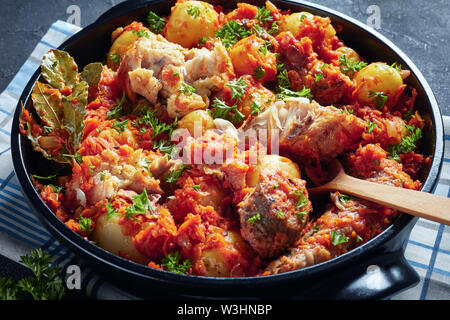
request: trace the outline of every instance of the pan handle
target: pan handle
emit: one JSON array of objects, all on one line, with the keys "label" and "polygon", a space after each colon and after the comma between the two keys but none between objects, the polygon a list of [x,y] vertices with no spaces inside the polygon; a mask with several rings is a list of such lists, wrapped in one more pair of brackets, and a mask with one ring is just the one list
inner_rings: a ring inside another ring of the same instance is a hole
[{"label": "pan handle", "polygon": [[[414,286],[418,283],[420,278],[416,272],[407,261],[401,249],[388,253],[372,254],[372,258],[362,260],[356,264],[344,267],[339,270],[333,271],[334,275],[326,280],[328,284],[320,283],[314,288],[309,288],[308,292],[303,294],[310,299],[323,299],[323,297],[340,300],[360,300],[385,299],[404,290]],[[329,291],[331,287],[333,292]]]}]

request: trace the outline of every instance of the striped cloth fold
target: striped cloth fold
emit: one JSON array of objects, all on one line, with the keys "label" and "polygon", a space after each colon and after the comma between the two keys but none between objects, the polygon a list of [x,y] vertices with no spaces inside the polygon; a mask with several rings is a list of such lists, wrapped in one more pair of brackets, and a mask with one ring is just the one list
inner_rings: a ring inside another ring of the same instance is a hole
[{"label": "striped cloth fold", "polygon": [[[30,250],[39,247],[47,251],[54,256],[55,260],[64,270],[70,265],[78,265],[82,272],[82,289],[87,295],[97,299],[139,299],[104,280],[93,271],[80,259],[74,255],[49,234],[29,207],[14,173],[10,149],[10,136],[12,119],[19,97],[30,78],[39,66],[42,57],[49,49],[57,47],[66,39],[80,30],[80,28],[62,21],[57,21],[51,27],[36,47],[31,55],[5,90],[0,96],[0,160],[1,165],[0,172],[0,253],[16,261]],[[450,299],[450,227],[419,218],[407,242],[405,255],[408,261],[420,275],[420,283],[416,286],[391,297],[391,299]],[[434,193],[444,196],[450,197],[450,117],[444,117],[446,153],[440,178]]]}]

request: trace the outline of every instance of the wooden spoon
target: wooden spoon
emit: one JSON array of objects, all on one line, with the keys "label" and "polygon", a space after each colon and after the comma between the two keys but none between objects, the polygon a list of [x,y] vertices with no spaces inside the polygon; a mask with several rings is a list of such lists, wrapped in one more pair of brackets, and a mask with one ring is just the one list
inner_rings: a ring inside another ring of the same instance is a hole
[{"label": "wooden spoon", "polygon": [[336,160],[331,164],[336,176],[331,181],[321,186],[309,189],[308,192],[312,196],[326,192],[333,191],[338,191],[347,194],[392,208],[404,213],[434,221],[443,224],[450,225],[450,198],[439,196],[424,192],[385,185],[355,178],[346,174],[340,162]]}]

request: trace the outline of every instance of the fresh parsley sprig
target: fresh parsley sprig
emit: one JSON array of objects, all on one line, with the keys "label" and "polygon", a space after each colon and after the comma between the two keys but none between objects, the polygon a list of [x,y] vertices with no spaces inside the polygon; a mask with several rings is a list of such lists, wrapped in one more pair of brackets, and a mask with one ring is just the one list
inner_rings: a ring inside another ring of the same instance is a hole
[{"label": "fresh parsley sprig", "polygon": [[178,252],[174,252],[176,253],[170,253],[165,257],[161,260],[161,265],[165,267],[168,271],[180,274],[187,274],[188,270],[193,266],[189,258],[183,261],[180,253]]},{"label": "fresh parsley sprig", "polygon": [[215,33],[215,37],[221,39],[223,44],[226,49],[230,49],[233,45],[241,39],[245,38],[251,35],[251,30],[248,30],[246,27],[234,20],[230,20],[220,29]]},{"label": "fresh parsley sprig", "polygon": [[387,157],[398,162],[401,162],[400,154],[407,153],[414,151],[417,147],[417,143],[422,137],[422,132],[420,128],[416,128],[415,126],[405,125],[409,132],[409,135],[404,137],[400,143],[395,145],[389,146],[387,149],[390,155]]},{"label": "fresh parsley sprig", "polygon": [[309,89],[305,87],[300,91],[293,91],[289,89],[282,87],[281,86],[279,93],[277,93],[276,98],[283,100],[290,97],[303,97],[307,98],[311,100],[313,97],[311,93],[310,94],[310,89]]},{"label": "fresh parsley sprig", "polygon": [[388,99],[388,96],[383,92],[379,92],[369,91],[369,97],[373,98],[377,108],[381,110],[382,109],[383,109]]},{"label": "fresh parsley sprig", "polygon": [[159,16],[154,12],[152,11],[150,11],[147,16],[147,20],[149,27],[150,30],[155,33],[160,33],[162,32],[164,28],[166,23],[166,19]]},{"label": "fresh parsley sprig", "polygon": [[248,85],[242,77],[238,78],[240,79],[235,79],[228,82],[226,85],[231,91],[232,99],[237,99],[235,100],[240,101],[243,96],[245,95],[245,91],[248,86]]},{"label": "fresh parsley sprig", "polygon": [[353,62],[353,63],[348,60],[346,55],[342,55],[339,59],[340,63],[340,68],[342,72],[350,76],[353,76],[354,74],[362,69],[367,66],[367,63],[361,61],[355,62]]},{"label": "fresh parsley sprig", "polygon": [[215,110],[209,109],[208,108],[208,112],[212,115],[213,119],[220,118],[236,123],[242,122],[245,118],[244,114],[241,113],[238,109],[236,103],[232,106],[228,106],[225,102],[215,97],[213,105],[211,107]]},{"label": "fresh parsley sprig", "polygon": [[191,169],[192,167],[188,165],[182,165],[177,169],[171,170],[165,177],[165,181],[171,186],[173,187],[181,176],[184,170]]},{"label": "fresh parsley sprig", "polygon": [[34,300],[58,300],[62,299],[65,293],[63,282],[60,276],[60,268],[56,266],[53,266],[53,259],[50,254],[40,249],[35,249],[28,254],[21,257],[19,262],[25,264],[32,271],[34,276],[21,279],[17,283],[13,280],[0,277],[0,300],[11,300],[26,299],[29,294]]},{"label": "fresh parsley sprig", "polygon": [[337,232],[338,231],[330,231],[331,242],[333,246],[335,246],[348,242],[349,239],[345,234]]}]

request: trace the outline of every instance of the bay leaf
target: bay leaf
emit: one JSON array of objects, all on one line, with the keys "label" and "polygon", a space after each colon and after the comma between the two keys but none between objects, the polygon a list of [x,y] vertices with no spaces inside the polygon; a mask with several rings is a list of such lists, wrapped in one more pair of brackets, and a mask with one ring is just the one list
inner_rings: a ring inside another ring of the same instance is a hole
[{"label": "bay leaf", "polygon": [[66,51],[56,50],[51,50],[46,54],[44,56],[41,63],[41,67],[42,75],[49,84],[55,88],[60,89],[67,87],[72,87],[79,81],[78,76],[78,67],[74,60]]},{"label": "bay leaf", "polygon": [[50,127],[53,129],[60,129],[62,124],[61,120],[63,116],[63,110],[61,105],[62,97],[60,92],[49,85],[36,81],[35,85],[33,89],[32,96],[33,105],[37,113],[44,123],[45,125]]},{"label": "bay leaf", "polygon": [[73,89],[72,94],[62,99],[63,111],[64,114],[62,127],[67,130],[70,134],[72,138],[72,144],[73,150],[70,151],[73,153],[76,151],[78,146],[81,142],[83,136],[85,109],[87,104],[88,94],[88,85],[86,81],[81,81],[75,85]]},{"label": "bay leaf", "polygon": [[101,75],[103,70],[103,64],[98,62],[94,63],[91,63],[84,67],[83,70],[80,75],[81,80],[87,82],[90,87],[92,86],[95,87],[97,86],[101,79]]},{"label": "bay leaf", "polygon": [[[36,134],[37,130],[35,129],[41,126],[31,117],[29,121],[23,122],[23,110],[20,117],[21,121],[20,122],[23,129],[25,129],[27,137],[31,143],[33,149],[43,154],[43,156],[49,160],[52,160],[59,163],[72,164],[72,159],[62,156],[67,153],[67,149],[64,145],[59,151],[58,154],[52,154],[48,152],[45,148],[45,140],[42,145],[43,139],[51,139],[51,136]],[[34,132],[32,131],[34,127]],[[40,131],[43,132],[43,130]]]}]

